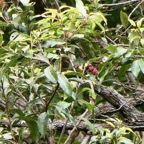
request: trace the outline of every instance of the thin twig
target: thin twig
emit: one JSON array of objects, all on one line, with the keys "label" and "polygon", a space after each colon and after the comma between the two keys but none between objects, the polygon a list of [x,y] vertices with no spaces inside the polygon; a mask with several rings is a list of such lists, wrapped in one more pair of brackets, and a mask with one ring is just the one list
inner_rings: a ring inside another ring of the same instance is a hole
[{"label": "thin twig", "polygon": [[129,4],[135,2],[139,2],[139,0],[131,0],[129,1],[123,2],[110,4],[102,4],[102,6],[106,6],[107,7],[112,6],[116,6]]},{"label": "thin twig", "polygon": [[141,1],[141,2],[137,4],[137,5],[132,11],[129,15],[128,18],[129,21],[131,16],[137,8],[144,2],[144,0]]},{"label": "thin twig", "polygon": [[59,6],[60,8],[58,1],[56,0],[54,0],[58,10],[59,10]]},{"label": "thin twig", "polygon": [[77,127],[80,123],[82,120],[82,118],[84,118],[88,111],[87,109],[81,116],[79,120],[72,130],[70,134],[64,144],[69,144],[69,140],[73,134],[77,129]]},{"label": "thin twig", "polygon": [[50,99],[49,100],[46,104],[46,112],[51,102],[54,97],[59,86],[58,82],[54,90]]}]

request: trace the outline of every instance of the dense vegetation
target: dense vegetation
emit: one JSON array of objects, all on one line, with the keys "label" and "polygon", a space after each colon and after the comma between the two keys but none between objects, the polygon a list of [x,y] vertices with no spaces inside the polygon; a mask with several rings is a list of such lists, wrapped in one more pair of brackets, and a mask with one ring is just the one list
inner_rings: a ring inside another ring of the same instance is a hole
[{"label": "dense vegetation", "polygon": [[1,8],[0,17],[1,17],[0,24],[0,142],[5,143],[19,144],[46,143],[63,143],[68,144],[72,143],[93,144],[141,144],[144,127],[144,93],[144,50],[143,1],[134,0],[115,3],[111,0],[106,1],[100,0],[96,0],[56,1],[43,1],[43,8],[46,8],[43,14],[43,9],[38,11],[38,2],[35,3],[28,0],[20,0],[19,4],[15,2]]}]

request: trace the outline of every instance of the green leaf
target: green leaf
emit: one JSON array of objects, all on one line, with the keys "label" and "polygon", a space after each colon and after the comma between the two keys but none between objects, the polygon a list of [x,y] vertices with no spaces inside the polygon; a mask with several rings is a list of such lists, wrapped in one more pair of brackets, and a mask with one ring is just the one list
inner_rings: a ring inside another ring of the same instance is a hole
[{"label": "green leaf", "polygon": [[115,126],[112,122],[105,120],[101,120],[111,126],[113,128],[115,128]]},{"label": "green leaf", "polygon": [[136,23],[131,19],[129,19],[130,24],[135,27],[136,27]]},{"label": "green leaf", "polygon": [[34,58],[36,60],[38,60],[46,63],[49,64],[49,61],[47,57],[43,55],[40,55],[36,54]]},{"label": "green leaf", "polygon": [[86,16],[86,10],[82,1],[80,0],[75,0],[76,2],[76,8],[80,13],[82,16]]},{"label": "green leaf", "polygon": [[39,131],[37,122],[34,120],[26,120],[26,122],[28,125],[30,132],[31,137],[33,141],[38,142],[39,138]]},{"label": "green leaf", "polygon": [[0,45],[4,44],[3,43],[3,34],[4,34],[1,30],[0,33]]},{"label": "green leaf", "polygon": [[94,90],[93,89],[91,90],[90,88],[89,95],[90,96],[95,100],[97,95],[96,94]]},{"label": "green leaf", "polygon": [[125,80],[125,75],[126,71],[130,68],[130,64],[129,63],[127,64],[122,65],[118,73],[118,79],[122,81]]},{"label": "green leaf", "polygon": [[120,17],[122,24],[125,28],[128,26],[128,17],[126,13],[121,11],[120,13]]},{"label": "green leaf", "polygon": [[139,59],[138,61],[140,69],[144,75],[144,59]]},{"label": "green leaf", "polygon": [[72,97],[72,87],[69,82],[67,78],[63,75],[59,73],[58,74],[58,82],[60,86],[63,90],[68,96]]},{"label": "green leaf", "polygon": [[61,101],[57,103],[58,106],[64,109],[68,108],[68,107],[72,104],[64,101]]},{"label": "green leaf", "polygon": [[50,41],[46,41],[43,45],[44,48],[55,47],[53,46],[59,45],[57,46],[65,44],[66,42],[59,40],[48,40]]},{"label": "green leaf", "polygon": [[92,13],[90,13],[90,17],[89,15],[88,20],[91,22],[96,22],[97,24],[102,22],[103,20],[107,25],[107,21],[103,14],[103,13],[96,11],[98,12]]},{"label": "green leaf", "polygon": [[104,48],[110,52],[110,53],[114,54],[116,51],[116,46],[110,45]]},{"label": "green leaf", "polygon": [[45,137],[48,127],[48,115],[45,111],[44,113],[41,113],[38,117],[38,125],[39,131],[43,137],[44,135]]},{"label": "green leaf", "polygon": [[144,39],[143,37],[140,41],[140,42],[143,48],[144,46]]},{"label": "green leaf", "polygon": [[83,104],[85,104],[85,105],[90,112],[93,113],[94,109],[94,104],[88,102],[82,99],[79,99],[78,101]]},{"label": "green leaf", "polygon": [[77,38],[81,39],[84,38],[84,34],[74,34],[76,35],[72,36],[72,38]]},{"label": "green leaf", "polygon": [[71,75],[78,76],[84,78],[86,78],[86,76],[79,72],[69,71],[63,72],[64,75]]},{"label": "green leaf", "polygon": [[92,132],[95,132],[95,128],[93,124],[87,119],[86,118],[82,118],[82,119],[90,128]]},{"label": "green leaf", "polygon": [[9,25],[7,23],[0,21],[0,27],[7,27]]},{"label": "green leaf", "polygon": [[30,133],[30,135],[33,141],[38,142],[40,136],[37,122],[35,119],[29,116],[24,117],[26,116],[20,116],[19,119],[26,121],[26,122],[28,125]]},{"label": "green leaf", "polygon": [[51,81],[49,82],[56,83],[57,81],[57,76],[55,71],[52,66],[50,66],[44,70],[44,73],[46,77]]},{"label": "green leaf", "polygon": [[10,67],[14,67],[18,62],[19,57],[12,57],[9,63],[6,64],[1,71],[3,75]]},{"label": "green leaf", "polygon": [[25,114],[19,109],[12,109],[11,111],[12,113],[16,113],[20,116],[24,116]]},{"label": "green leaf", "polygon": [[140,71],[139,60],[135,60],[132,64],[131,69],[132,72],[135,77],[137,77]]},{"label": "green leaf", "polygon": [[137,21],[137,27],[140,28],[144,19],[144,18],[141,18],[141,19]]},{"label": "green leaf", "polygon": [[118,138],[118,144],[124,143],[125,144],[134,144],[131,140],[125,137],[122,137]]},{"label": "green leaf", "polygon": [[2,135],[4,139],[9,140],[13,138],[12,133],[8,132],[10,133],[6,133]]},{"label": "green leaf", "polygon": [[20,1],[24,6],[28,6],[30,1],[31,0],[20,0]]},{"label": "green leaf", "polygon": [[115,57],[121,56],[122,55],[127,52],[127,49],[120,47],[119,46],[116,50]]}]

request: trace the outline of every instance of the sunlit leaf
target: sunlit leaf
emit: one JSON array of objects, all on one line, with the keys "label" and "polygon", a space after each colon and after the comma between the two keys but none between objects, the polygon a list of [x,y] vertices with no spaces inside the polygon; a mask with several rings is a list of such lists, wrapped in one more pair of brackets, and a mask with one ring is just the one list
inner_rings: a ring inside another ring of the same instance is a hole
[{"label": "sunlit leaf", "polygon": [[76,2],[76,7],[78,11],[79,11],[82,16],[86,16],[86,10],[82,1],[80,0],[75,0]]},{"label": "sunlit leaf", "polygon": [[128,17],[126,13],[121,11],[120,13],[120,17],[122,24],[125,28],[128,26]]},{"label": "sunlit leaf", "polygon": [[61,101],[57,103],[57,105],[65,109],[69,107],[69,106],[72,104],[64,101]]},{"label": "sunlit leaf", "polygon": [[95,132],[95,128],[93,124],[87,119],[86,118],[82,118],[82,119],[90,128],[92,132]]},{"label": "sunlit leaf", "polygon": [[43,137],[44,136],[45,136],[48,129],[48,115],[45,111],[44,113],[41,113],[38,117],[38,125],[39,131]]},{"label": "sunlit leaf", "polygon": [[130,24],[135,27],[136,25],[136,23],[131,19],[129,19]]},{"label": "sunlit leaf", "polygon": [[144,75],[144,59],[139,59],[138,61],[140,69]]},{"label": "sunlit leaf", "polygon": [[31,0],[20,0],[20,1],[24,6],[28,6],[28,5],[30,1]]},{"label": "sunlit leaf", "polygon": [[50,66],[44,70],[44,73],[47,78],[53,83],[56,83],[57,81],[57,76],[55,71],[52,66]]},{"label": "sunlit leaf", "polygon": [[85,78],[86,78],[86,76],[79,72],[69,71],[63,72],[64,75],[70,75],[79,76]]},{"label": "sunlit leaf", "polygon": [[93,113],[94,109],[94,104],[88,102],[82,99],[78,100],[80,103],[84,104],[91,113]]},{"label": "sunlit leaf", "polygon": [[117,46],[110,45],[104,48],[110,52],[110,53],[114,54],[115,53],[117,48],[115,47]]},{"label": "sunlit leaf", "polygon": [[137,21],[137,27],[140,28],[144,19],[144,18],[141,18],[141,19]]},{"label": "sunlit leaf", "polygon": [[63,75],[59,73],[58,74],[58,82],[60,86],[63,90],[68,96],[72,97],[72,87],[67,78]]},{"label": "sunlit leaf", "polygon": [[8,132],[10,133],[6,133],[2,135],[4,139],[9,140],[13,138],[12,133]]},{"label": "sunlit leaf", "polygon": [[137,77],[140,71],[139,60],[135,60],[132,64],[131,69],[132,72],[135,77]]},{"label": "sunlit leaf", "polygon": [[115,57],[121,56],[122,55],[126,53],[127,51],[127,49],[120,47],[119,46],[116,50]]},{"label": "sunlit leaf", "polygon": [[134,144],[131,140],[125,137],[122,137],[118,138],[118,144],[124,143],[127,144]]},{"label": "sunlit leaf", "polygon": [[66,43],[64,41],[56,40],[49,40],[51,41],[46,41],[43,45],[43,47],[48,48],[49,47],[53,47],[57,45],[62,45]]}]

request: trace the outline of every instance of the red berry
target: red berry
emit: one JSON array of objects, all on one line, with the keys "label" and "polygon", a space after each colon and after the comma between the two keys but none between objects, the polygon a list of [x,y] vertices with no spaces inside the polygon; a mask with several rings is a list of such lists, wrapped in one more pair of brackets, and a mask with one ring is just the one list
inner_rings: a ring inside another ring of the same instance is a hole
[{"label": "red berry", "polygon": [[97,69],[93,69],[92,74],[94,75],[99,72],[98,71]]},{"label": "red berry", "polygon": [[89,72],[92,72],[94,69],[93,65],[92,67],[91,65],[88,69]]}]

